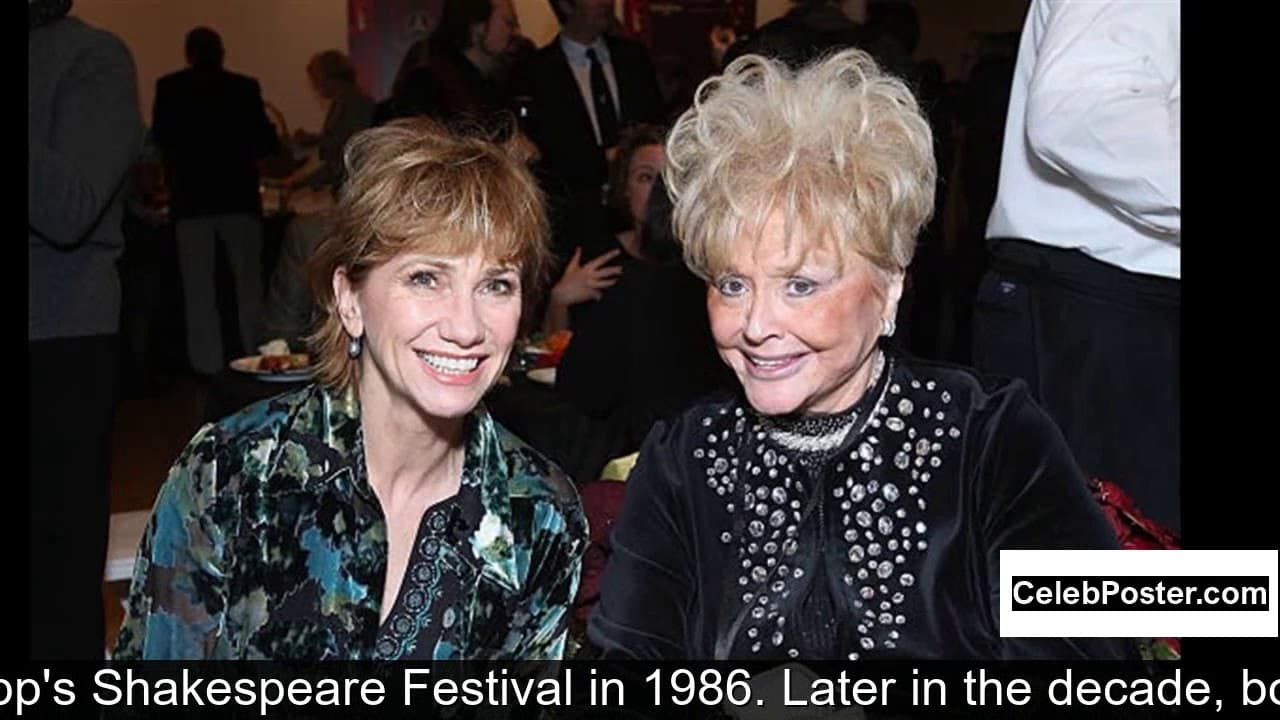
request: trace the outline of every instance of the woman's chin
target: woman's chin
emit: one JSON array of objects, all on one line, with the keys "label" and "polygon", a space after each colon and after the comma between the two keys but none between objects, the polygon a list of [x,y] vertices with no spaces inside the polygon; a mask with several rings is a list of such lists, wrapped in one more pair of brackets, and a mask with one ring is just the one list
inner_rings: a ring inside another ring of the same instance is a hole
[{"label": "woman's chin", "polygon": [[798,395],[773,388],[754,388],[749,385],[745,388],[748,401],[756,412],[768,416],[776,416],[793,414],[802,408],[802,399]]},{"label": "woman's chin", "polygon": [[444,379],[434,376],[428,377],[426,383],[421,383],[413,389],[414,401],[426,415],[441,419],[454,419],[463,417],[474,411],[493,384],[493,380],[488,373],[477,373],[476,377],[469,378],[465,383],[454,377]]}]

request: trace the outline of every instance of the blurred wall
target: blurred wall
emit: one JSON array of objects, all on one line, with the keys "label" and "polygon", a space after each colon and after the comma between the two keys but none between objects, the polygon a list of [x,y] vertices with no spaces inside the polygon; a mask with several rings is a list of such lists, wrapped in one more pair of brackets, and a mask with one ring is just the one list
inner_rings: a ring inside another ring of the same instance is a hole
[{"label": "blurred wall", "polygon": [[221,33],[226,51],[226,67],[259,78],[265,99],[282,111],[290,128],[301,127],[318,130],[323,120],[323,107],[312,94],[306,79],[305,66],[311,55],[321,50],[333,48],[347,50],[347,0],[75,0],[72,13],[93,24],[116,33],[128,44],[138,69],[140,101],[144,118],[149,122],[156,79],[185,66],[183,44],[187,30],[205,24]]}]

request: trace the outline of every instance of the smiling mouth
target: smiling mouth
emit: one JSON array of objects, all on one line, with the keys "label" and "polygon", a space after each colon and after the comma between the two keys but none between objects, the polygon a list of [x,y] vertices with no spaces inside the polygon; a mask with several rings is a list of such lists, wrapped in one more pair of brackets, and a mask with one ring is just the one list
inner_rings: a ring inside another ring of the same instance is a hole
[{"label": "smiling mouth", "polygon": [[768,357],[757,356],[743,351],[743,356],[747,360],[748,366],[754,374],[767,376],[783,372],[793,367],[803,358],[804,354],[795,354],[782,356]]},{"label": "smiling mouth", "polygon": [[445,375],[465,375],[474,371],[478,366],[482,358],[474,356],[464,357],[457,357],[417,351],[416,355],[435,371]]}]

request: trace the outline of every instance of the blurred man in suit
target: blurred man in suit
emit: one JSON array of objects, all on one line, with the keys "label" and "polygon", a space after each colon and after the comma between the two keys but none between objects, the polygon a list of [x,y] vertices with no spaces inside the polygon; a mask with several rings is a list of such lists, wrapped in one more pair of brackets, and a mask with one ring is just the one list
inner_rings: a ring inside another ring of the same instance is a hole
[{"label": "blurred man in suit", "polygon": [[607,178],[607,156],[616,145],[621,127],[631,124],[661,121],[662,102],[654,68],[645,48],[636,42],[607,32],[614,20],[612,0],[551,0],[562,30],[551,43],[537,51],[525,73],[516,81],[516,94],[529,98],[526,129],[541,151],[541,174],[551,207],[557,254],[566,259],[584,233],[598,232],[605,224],[604,195]]},{"label": "blurred man in suit", "polygon": [[184,292],[189,359],[196,374],[208,376],[219,372],[226,361],[215,292],[215,264],[218,242],[222,243],[234,280],[242,348],[247,351],[253,346],[262,302],[262,259],[263,234],[258,162],[278,151],[279,138],[265,111],[259,84],[255,79],[223,69],[224,48],[217,32],[201,26],[188,33],[185,46],[189,68],[161,78],[156,85],[152,133],[166,164]]}]

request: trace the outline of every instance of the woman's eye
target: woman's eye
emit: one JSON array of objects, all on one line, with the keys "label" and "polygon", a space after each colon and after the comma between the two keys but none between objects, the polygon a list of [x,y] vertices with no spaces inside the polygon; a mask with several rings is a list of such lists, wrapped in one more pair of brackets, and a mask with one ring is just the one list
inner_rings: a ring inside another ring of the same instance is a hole
[{"label": "woman's eye", "polygon": [[430,271],[420,270],[411,274],[409,279],[411,284],[419,287],[430,288],[435,287],[438,283],[436,275]]},{"label": "woman's eye", "polygon": [[810,280],[799,278],[793,278],[787,282],[787,293],[792,296],[801,297],[812,294],[817,288],[817,283]]},{"label": "woman's eye", "polygon": [[484,286],[484,292],[497,295],[511,295],[515,294],[517,288],[516,283],[511,280],[503,278],[494,278],[487,281]]},{"label": "woman's eye", "polygon": [[733,277],[720,279],[717,284],[718,291],[723,295],[731,297],[742,295],[746,290],[746,285],[741,279]]}]

